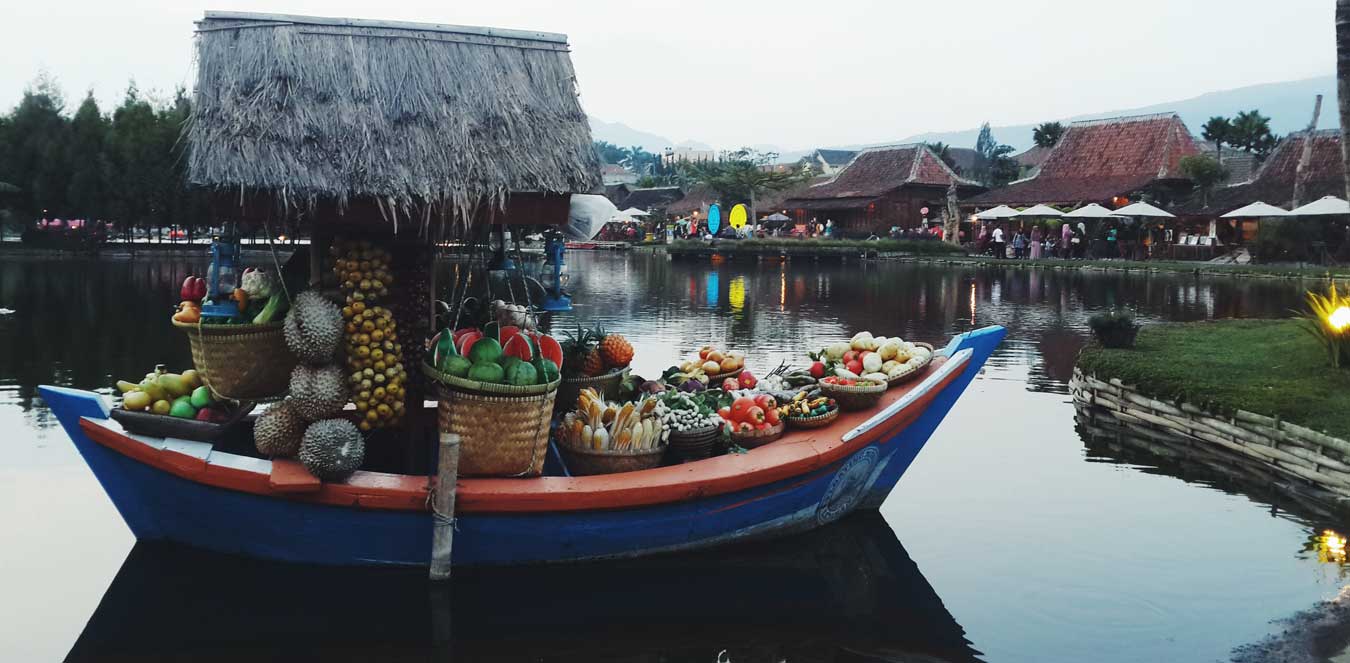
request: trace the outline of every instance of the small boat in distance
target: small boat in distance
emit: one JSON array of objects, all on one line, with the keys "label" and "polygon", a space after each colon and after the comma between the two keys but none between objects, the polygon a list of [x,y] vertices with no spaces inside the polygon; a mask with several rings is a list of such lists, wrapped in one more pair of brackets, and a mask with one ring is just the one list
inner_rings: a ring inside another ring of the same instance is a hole
[{"label": "small boat in distance", "polygon": [[[1004,336],[1004,328],[995,326],[960,334],[939,351],[919,379],[887,391],[876,410],[843,414],[829,427],[791,432],[778,441],[747,452],[641,471],[597,476],[546,476],[524,479],[462,478],[458,481],[454,565],[515,565],[634,557],[702,548],[810,530],[833,522],[854,511],[877,509]],[[428,501],[432,476],[360,471],[341,483],[296,481],[286,464],[201,442],[130,434],[111,418],[105,398],[89,391],[43,385],[40,392],[139,541],[166,540],[227,553],[310,564],[426,566],[429,562],[433,520]]]}]

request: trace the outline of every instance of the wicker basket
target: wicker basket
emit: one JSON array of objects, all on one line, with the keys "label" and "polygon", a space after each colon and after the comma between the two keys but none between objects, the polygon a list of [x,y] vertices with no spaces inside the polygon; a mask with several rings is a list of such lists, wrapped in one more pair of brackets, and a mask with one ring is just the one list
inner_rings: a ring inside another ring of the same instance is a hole
[{"label": "wicker basket", "polygon": [[609,474],[638,471],[658,467],[661,463],[667,448],[663,445],[656,448],[632,451],[598,450],[573,448],[559,444],[558,448],[564,459],[569,472],[575,476]]},{"label": "wicker basket", "polygon": [[874,407],[888,388],[888,384],[883,383],[867,386],[845,386],[821,382],[819,386],[824,395],[834,399],[842,410],[853,411],[864,410]]},{"label": "wicker basket", "polygon": [[253,403],[241,403],[238,407],[231,411],[225,420],[220,422],[208,422],[138,411],[126,410],[120,407],[113,408],[110,413],[111,418],[120,423],[127,432],[152,437],[167,437],[198,441],[213,441],[222,437],[232,428],[239,424],[255,407]]},{"label": "wicker basket", "polygon": [[780,423],[762,430],[757,430],[746,433],[731,432],[731,441],[742,448],[751,449],[763,446],[782,437],[786,427],[780,420]]},{"label": "wicker basket", "polygon": [[729,372],[718,374],[707,374],[708,385],[716,386],[720,386],[721,381],[727,378],[737,378],[744,370],[743,366],[742,368]]},{"label": "wicker basket", "polygon": [[560,381],[555,379],[552,383],[518,386],[483,382],[461,378],[442,372],[424,362],[422,366],[423,373],[440,384],[457,390],[488,395],[517,396],[538,395],[558,390]]},{"label": "wicker basket", "polygon": [[840,410],[835,408],[821,415],[808,417],[783,417],[784,422],[794,429],[810,429],[821,428],[829,425],[839,418],[840,414]]},{"label": "wicker basket", "polygon": [[[547,454],[552,411],[558,382],[521,388],[499,385],[470,384],[493,389],[493,393],[464,388],[443,382],[439,386],[438,420],[440,431],[457,433],[461,439],[459,474],[466,476],[529,477],[541,475]],[[541,393],[528,393],[541,387],[548,390]]]},{"label": "wicker basket", "polygon": [[934,351],[934,347],[927,343],[917,342],[912,344],[917,347],[923,347],[927,349],[929,353],[926,359],[911,370],[901,375],[887,379],[887,386],[893,386],[910,381],[919,376],[926,367],[931,363]]},{"label": "wicker basket", "polygon": [[715,424],[706,427],[689,431],[670,431],[669,440],[670,452],[675,459],[682,462],[707,458],[711,456],[714,449],[720,442],[721,436],[721,425]]},{"label": "wicker basket", "polygon": [[607,401],[617,400],[623,382],[630,372],[630,368],[625,368],[600,376],[590,377],[563,378],[558,388],[558,395],[556,405],[560,411],[573,409],[582,390],[588,388],[593,388]]},{"label": "wicker basket", "polygon": [[225,400],[266,401],[279,399],[288,391],[290,375],[298,362],[285,345],[282,322],[259,324],[232,325],[192,324],[173,321],[173,325],[184,332],[189,340],[194,366],[203,381],[218,398]]}]

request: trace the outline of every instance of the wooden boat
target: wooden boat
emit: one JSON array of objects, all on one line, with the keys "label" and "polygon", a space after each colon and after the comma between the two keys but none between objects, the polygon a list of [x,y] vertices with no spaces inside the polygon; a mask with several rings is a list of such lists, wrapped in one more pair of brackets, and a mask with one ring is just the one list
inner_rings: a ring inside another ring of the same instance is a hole
[{"label": "wooden boat", "polygon": [[[66,658],[67,663],[229,660],[422,661],[452,658],[477,661],[778,661],[978,661],[979,653],[881,515],[870,511],[794,537],[635,560],[611,560],[571,565],[456,570],[453,587],[429,591],[424,572],[397,568],[334,568],[259,561],[160,543],[139,543],[133,548]],[[352,596],[378,609],[353,609]]]},{"label": "wooden boat", "polygon": [[[858,510],[877,509],[1005,334],[1000,326],[960,334],[938,352],[920,380],[889,390],[875,410],[845,414],[827,428],[792,432],[777,442],[747,452],[636,472],[599,476],[547,476],[530,479],[461,478],[457,490],[454,565],[508,565],[631,557],[699,548],[813,529]],[[142,541],[167,540],[213,550],[275,560],[334,565],[428,565],[432,527],[428,476],[359,472],[343,483],[320,483],[292,461],[274,461],[228,452],[209,443],[131,435],[111,418],[105,398],[91,392],[46,386],[39,390],[136,537]]]}]

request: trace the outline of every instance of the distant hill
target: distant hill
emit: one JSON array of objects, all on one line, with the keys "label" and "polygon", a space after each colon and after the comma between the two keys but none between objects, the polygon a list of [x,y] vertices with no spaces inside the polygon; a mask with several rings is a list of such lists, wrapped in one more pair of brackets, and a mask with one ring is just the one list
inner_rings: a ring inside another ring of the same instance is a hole
[{"label": "distant hill", "polygon": [[695,149],[713,149],[709,145],[695,141],[673,141],[667,137],[635,129],[618,122],[607,122],[592,116],[588,116],[591,127],[593,139],[599,141],[603,140],[622,147],[640,146],[644,149],[655,154],[660,154],[667,147],[689,147]]}]

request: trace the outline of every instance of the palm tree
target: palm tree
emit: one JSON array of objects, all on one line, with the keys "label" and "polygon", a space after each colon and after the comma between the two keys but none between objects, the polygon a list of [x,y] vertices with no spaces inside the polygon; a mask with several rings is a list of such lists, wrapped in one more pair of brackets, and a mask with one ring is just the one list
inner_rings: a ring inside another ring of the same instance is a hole
[{"label": "palm tree", "polygon": [[[1335,17],[1337,56],[1338,102],[1342,134],[1341,145],[1344,163],[1350,164],[1350,0],[1337,0]],[[1350,168],[1346,168],[1347,188],[1347,199],[1350,199]]]},{"label": "palm tree", "polygon": [[1047,148],[1054,147],[1059,141],[1065,131],[1065,126],[1059,122],[1044,122],[1033,129],[1033,139],[1036,145],[1040,147]]},{"label": "palm tree", "polygon": [[1221,116],[1213,116],[1202,126],[1202,137],[1206,140],[1214,143],[1216,150],[1216,161],[1221,163],[1222,155],[1222,145],[1233,137],[1233,126],[1229,119]]}]

